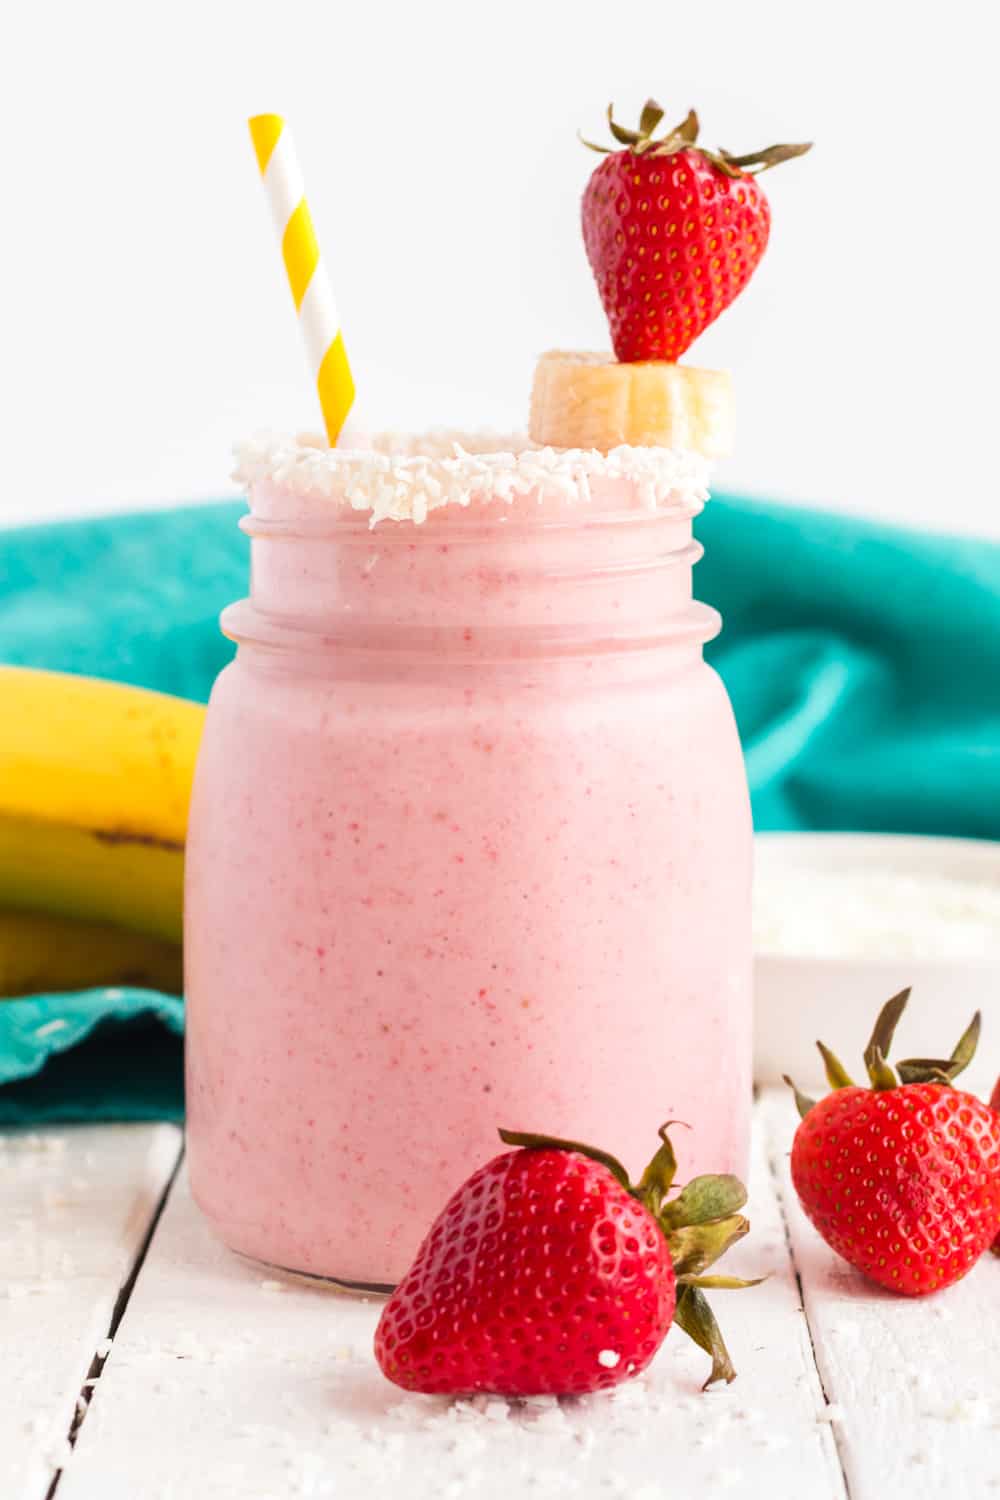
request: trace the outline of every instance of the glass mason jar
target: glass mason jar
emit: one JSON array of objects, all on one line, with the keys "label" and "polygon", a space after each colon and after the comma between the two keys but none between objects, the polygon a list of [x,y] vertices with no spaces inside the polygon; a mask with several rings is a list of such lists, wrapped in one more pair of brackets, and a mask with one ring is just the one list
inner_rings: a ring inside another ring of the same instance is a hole
[{"label": "glass mason jar", "polygon": [[[275,1266],[370,1286],[392,1285],[405,1272],[430,1222],[465,1176],[500,1150],[498,1125],[586,1140],[612,1151],[636,1172],[652,1153],[660,1123],[674,1119],[681,1175],[746,1169],[751,1083],[751,821],[742,759],[727,693],[701,655],[719,616],[691,599],[698,489],[660,485],[651,505],[648,477],[556,468],[558,485],[506,454],[528,491],[497,487],[485,461],[457,459],[442,481],[461,501],[370,527],[363,470],[330,456],[325,494],[273,463],[251,482],[252,595],[222,617],[239,650],[213,691],[195,784],[188,841],[186,926],[188,1147],[193,1194],[233,1249]],[[415,514],[439,492],[418,466]]]}]

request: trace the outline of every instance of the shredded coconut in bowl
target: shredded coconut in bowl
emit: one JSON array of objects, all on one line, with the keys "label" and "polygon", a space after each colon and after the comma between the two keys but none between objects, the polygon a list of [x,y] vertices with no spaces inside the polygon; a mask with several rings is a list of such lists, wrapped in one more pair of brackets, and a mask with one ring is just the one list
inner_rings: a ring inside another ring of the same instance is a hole
[{"label": "shredded coconut in bowl", "polygon": [[329,449],[316,437],[266,434],[236,446],[235,481],[248,486],[267,481],[294,495],[370,513],[370,525],[386,520],[424,522],[430,512],[446,505],[507,504],[531,497],[538,505],[588,503],[596,486],[615,481],[628,481],[636,503],[644,509],[694,514],[708,497],[709,463],[697,453],[667,449],[622,446],[605,453],[594,450],[560,450],[535,446],[522,435],[438,431],[422,435],[375,434],[368,449]]},{"label": "shredded coconut in bowl", "polygon": [[861,856],[837,858],[826,866],[819,861],[775,858],[764,842],[755,877],[754,912],[754,943],[757,954],[780,957],[827,958],[901,958],[923,960],[1000,960],[1000,848],[993,867],[960,869],[943,864],[938,870],[927,861],[875,863]]}]

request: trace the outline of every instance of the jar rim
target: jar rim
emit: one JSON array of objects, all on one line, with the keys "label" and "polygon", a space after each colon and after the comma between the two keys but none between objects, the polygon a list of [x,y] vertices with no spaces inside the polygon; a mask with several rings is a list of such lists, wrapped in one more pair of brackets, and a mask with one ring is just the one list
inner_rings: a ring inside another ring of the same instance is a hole
[{"label": "jar rim", "polygon": [[607,451],[542,448],[519,436],[437,432],[420,435],[377,434],[367,449],[332,450],[307,436],[267,434],[237,446],[234,478],[249,489],[254,521],[324,517],[332,520],[359,513],[372,528],[385,519],[422,525],[432,513],[445,509],[453,515],[469,509],[493,519],[505,513],[526,517],[580,513],[598,514],[613,510],[677,517],[695,515],[707,499],[708,461],[696,452],[663,448],[623,446]]}]

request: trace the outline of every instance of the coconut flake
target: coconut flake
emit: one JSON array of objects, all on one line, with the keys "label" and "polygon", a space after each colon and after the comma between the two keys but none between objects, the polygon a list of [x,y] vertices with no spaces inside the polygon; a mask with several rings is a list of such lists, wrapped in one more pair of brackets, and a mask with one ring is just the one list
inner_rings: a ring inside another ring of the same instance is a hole
[{"label": "coconut flake", "polygon": [[372,526],[385,519],[422,524],[430,512],[443,506],[500,503],[511,505],[519,498],[533,496],[539,505],[552,501],[586,505],[592,503],[594,480],[626,480],[632,484],[639,509],[694,514],[708,497],[709,464],[701,455],[688,451],[624,445],[604,453],[594,450],[564,450],[534,446],[522,435],[441,433],[410,437],[387,432],[373,437],[371,450],[319,450],[313,438],[267,433],[237,445],[234,481],[247,486],[267,480],[302,498],[315,498],[369,515]]}]

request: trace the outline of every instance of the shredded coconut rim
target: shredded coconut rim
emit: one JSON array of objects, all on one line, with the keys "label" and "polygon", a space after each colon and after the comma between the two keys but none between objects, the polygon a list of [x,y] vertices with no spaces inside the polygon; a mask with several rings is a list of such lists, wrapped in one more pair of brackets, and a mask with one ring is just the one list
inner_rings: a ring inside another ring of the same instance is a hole
[{"label": "shredded coconut rim", "polygon": [[440,431],[419,435],[384,433],[372,437],[370,447],[330,450],[319,438],[266,433],[236,446],[234,480],[248,487],[267,481],[299,498],[311,499],[369,513],[372,527],[384,520],[424,522],[430,512],[447,505],[465,507],[532,498],[539,504],[572,505],[591,501],[594,481],[627,481],[631,493],[623,507],[692,514],[708,499],[709,462],[698,453],[662,448],[621,446],[605,453],[594,450],[564,450],[534,445],[525,436]]}]

